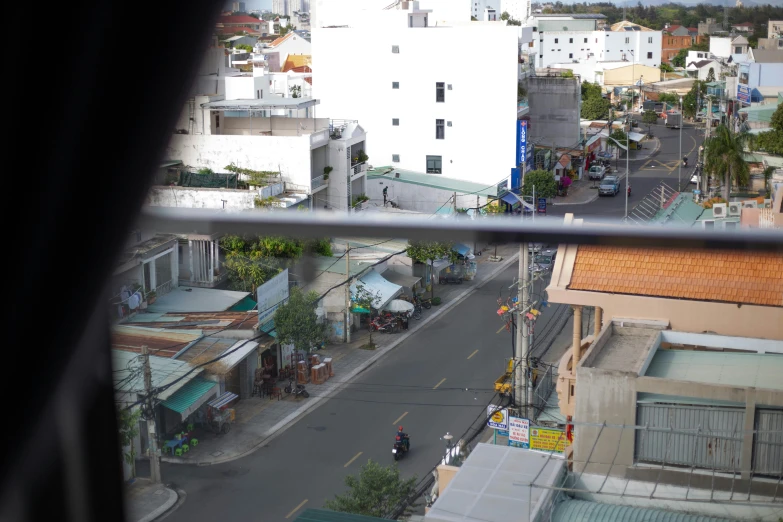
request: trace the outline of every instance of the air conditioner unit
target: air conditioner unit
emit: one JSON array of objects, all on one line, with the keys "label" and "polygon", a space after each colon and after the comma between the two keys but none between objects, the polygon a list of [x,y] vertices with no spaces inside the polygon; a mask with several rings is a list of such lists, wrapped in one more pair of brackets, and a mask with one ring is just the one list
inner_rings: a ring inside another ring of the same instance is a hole
[{"label": "air conditioner unit", "polygon": [[728,206],[728,216],[737,217],[741,215],[741,210],[742,206],[739,202],[735,202],[733,203],[729,203]]},{"label": "air conditioner unit", "polygon": [[753,200],[749,200],[751,201],[747,201],[743,202],[743,208],[758,208],[758,206],[757,201]]},{"label": "air conditioner unit", "polygon": [[715,218],[723,218],[727,217],[727,205],[724,203],[717,203],[713,205],[713,214]]}]

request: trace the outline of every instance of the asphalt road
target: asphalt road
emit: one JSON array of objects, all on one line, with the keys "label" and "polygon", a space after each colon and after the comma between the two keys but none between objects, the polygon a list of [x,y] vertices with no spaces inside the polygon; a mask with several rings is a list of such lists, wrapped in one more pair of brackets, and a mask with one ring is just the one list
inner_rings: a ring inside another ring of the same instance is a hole
[{"label": "asphalt road", "polygon": [[[682,128],[682,154],[680,154],[680,130],[670,129],[661,124],[652,126],[653,135],[660,140],[661,147],[650,159],[630,162],[631,175],[630,182],[632,191],[628,201],[629,214],[633,211],[634,206],[662,182],[675,189],[678,183],[678,173],[682,188],[687,187],[698,157],[698,147],[703,143],[704,127],[687,124]],[[566,213],[572,213],[587,220],[595,219],[622,219],[625,214],[625,182],[623,179],[621,192],[613,197],[600,197],[593,202],[582,205],[557,206],[557,200],[547,210],[547,216],[562,216]],[[680,169],[681,158],[686,155],[689,160],[689,167]],[[625,162],[621,159],[617,165],[621,171],[625,171]],[[641,125],[645,132],[647,125]],[[616,168],[613,161],[612,168]]]},{"label": "asphalt road", "polygon": [[[457,439],[479,417],[485,415],[486,407],[494,396],[493,383],[505,370],[506,361],[511,355],[511,338],[496,313],[498,296],[507,297],[518,269],[516,263],[445,314],[416,333],[333,397],[255,453],[232,463],[207,467],[163,464],[163,480],[187,492],[186,502],[166,519],[171,522],[211,522],[217,520],[293,520],[303,508],[321,507],[324,501],[343,491],[345,476],[356,473],[369,458],[386,465],[394,462],[391,451],[397,424],[402,424],[411,437],[411,452],[398,463],[403,476],[424,477],[442,457],[445,449],[444,433],[451,432]],[[550,318],[562,316],[562,304],[544,310],[536,325],[537,332],[545,332]],[[539,296],[543,281],[534,288]],[[317,393],[317,387],[310,387],[311,392]]]}]

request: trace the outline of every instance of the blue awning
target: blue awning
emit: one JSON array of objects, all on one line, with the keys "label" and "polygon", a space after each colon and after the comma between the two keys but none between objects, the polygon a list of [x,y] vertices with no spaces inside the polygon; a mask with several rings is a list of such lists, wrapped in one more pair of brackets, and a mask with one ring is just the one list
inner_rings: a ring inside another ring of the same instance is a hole
[{"label": "blue awning", "polygon": [[183,420],[189,416],[208,400],[213,397],[216,391],[217,383],[197,376],[179,389],[161,404],[164,406],[180,414]]},{"label": "blue awning", "polygon": [[519,203],[519,199],[513,194],[509,192],[507,193],[501,197],[501,200],[511,205]]},{"label": "blue awning", "polygon": [[458,254],[462,256],[467,256],[471,249],[465,245],[457,243],[453,245],[452,250],[456,252]]},{"label": "blue awning", "polygon": [[357,281],[351,285],[351,293],[354,294],[356,293],[357,284],[362,284],[372,295],[377,296],[376,302],[372,305],[374,309],[382,309],[389,301],[393,299],[403,291],[401,286],[390,282],[384,278],[377,272],[371,270]]}]

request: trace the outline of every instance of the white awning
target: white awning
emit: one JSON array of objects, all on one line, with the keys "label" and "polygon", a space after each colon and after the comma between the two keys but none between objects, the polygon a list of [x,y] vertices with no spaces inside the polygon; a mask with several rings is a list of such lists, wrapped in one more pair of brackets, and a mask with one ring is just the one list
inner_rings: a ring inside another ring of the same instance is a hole
[{"label": "white awning", "polygon": [[232,369],[249,355],[254,350],[258,347],[258,342],[247,340],[240,340],[223,353],[231,353],[218,361],[220,369],[225,368],[225,373]]},{"label": "white awning", "polygon": [[378,297],[373,307],[377,309],[381,309],[391,300],[398,296],[403,291],[401,286],[390,282],[373,270],[371,270],[357,281],[351,285],[351,293],[356,294],[357,284],[363,285],[369,292]]},{"label": "white awning", "polygon": [[634,132],[630,132],[629,131],[628,136],[630,140],[636,142],[640,142],[644,139],[645,135],[640,133]]},{"label": "white awning", "polygon": [[412,288],[422,279],[417,276],[407,276],[393,271],[390,269],[385,271],[381,276],[392,283],[400,286],[406,288]]}]

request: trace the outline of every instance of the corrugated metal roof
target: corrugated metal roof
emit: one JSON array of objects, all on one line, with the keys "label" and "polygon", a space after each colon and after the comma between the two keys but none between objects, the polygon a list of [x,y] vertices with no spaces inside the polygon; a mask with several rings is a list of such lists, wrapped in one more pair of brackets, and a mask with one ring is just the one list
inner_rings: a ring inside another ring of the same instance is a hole
[{"label": "corrugated metal roof", "polygon": [[674,350],[658,350],[644,376],[721,385],[779,390],[783,391],[783,381],[780,377],[783,373],[783,357],[776,354],[741,353],[707,351]]},{"label": "corrugated metal roof", "polygon": [[387,179],[412,184],[430,187],[465,194],[474,194],[495,197],[497,196],[497,184],[489,185],[452,178],[437,174],[430,174],[399,169],[389,166],[377,167],[367,172],[368,179]]},{"label": "corrugated metal roof", "polygon": [[[201,372],[201,369],[194,369],[185,362],[152,355],[149,357],[152,377],[152,386],[156,388],[168,385],[170,386],[156,395],[161,400],[167,399]],[[117,392],[130,393],[140,393],[144,391],[144,379],[139,355],[131,352],[116,350],[112,350],[112,359],[114,387]]]},{"label": "corrugated metal roof", "polygon": [[202,377],[196,377],[178,390],[173,395],[163,402],[163,405],[170,409],[179,413],[183,413],[192,405],[218,384],[216,382],[207,380]]},{"label": "corrugated metal roof", "polygon": [[374,517],[340,512],[336,512],[324,509],[306,509],[296,518],[294,522],[388,522],[388,520]]},{"label": "corrugated metal roof", "polygon": [[141,353],[141,347],[147,345],[150,354],[163,357],[172,357],[188,345],[202,336],[202,331],[196,327],[189,329],[170,330],[162,328],[151,327],[147,325],[143,326],[117,325],[112,328],[111,335],[111,349],[137,353]]},{"label": "corrugated metal roof", "polygon": [[729,519],[682,513],[657,509],[634,507],[575,500],[568,500],[557,505],[554,510],[551,518],[552,522],[646,522],[654,520],[656,522],[732,522]]}]

